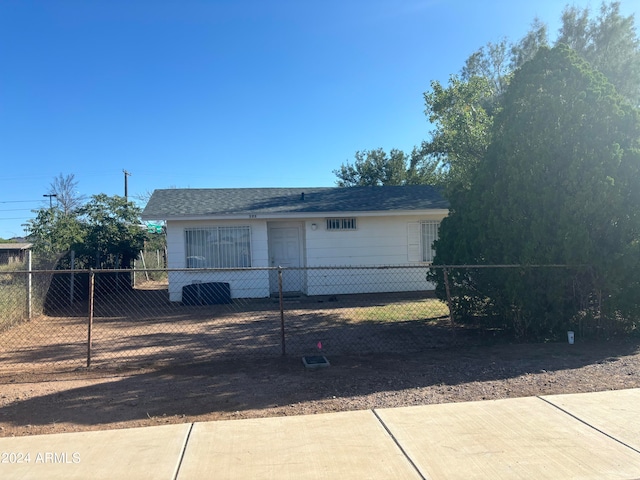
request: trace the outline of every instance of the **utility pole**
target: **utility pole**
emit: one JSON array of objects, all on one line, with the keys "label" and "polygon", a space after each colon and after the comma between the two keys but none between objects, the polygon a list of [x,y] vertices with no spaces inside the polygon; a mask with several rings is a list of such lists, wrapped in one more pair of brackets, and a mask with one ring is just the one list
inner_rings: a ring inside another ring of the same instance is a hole
[{"label": "utility pole", "polygon": [[57,194],[53,193],[55,194],[43,194],[43,197],[49,197],[50,205],[50,209],[52,209],[52,197],[57,197]]},{"label": "utility pole", "polygon": [[128,176],[130,176],[132,174],[123,168],[124,178],[124,196],[126,201],[128,198]]}]

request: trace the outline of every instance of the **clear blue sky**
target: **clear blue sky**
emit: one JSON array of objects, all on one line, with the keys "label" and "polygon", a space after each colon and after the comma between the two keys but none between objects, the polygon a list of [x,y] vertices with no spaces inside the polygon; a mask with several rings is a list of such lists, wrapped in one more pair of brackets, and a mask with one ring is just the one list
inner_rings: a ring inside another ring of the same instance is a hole
[{"label": "clear blue sky", "polygon": [[[520,39],[536,16],[549,24],[552,39],[556,34],[565,0],[516,1],[512,0],[328,0],[312,2],[303,0],[74,0],[1,0],[0,13],[0,238],[23,235],[21,224],[34,215],[29,211],[49,204],[44,195],[55,175],[75,174],[80,194],[124,194],[124,169],[129,170],[129,197],[160,188],[332,186],[335,182],[334,170],[360,150],[382,147],[409,150],[427,137],[430,129],[424,114],[423,94],[434,79],[444,82],[461,68],[468,55],[489,41]],[[640,18],[640,0],[622,0],[623,13]],[[597,8],[601,2],[573,1],[575,5]]]}]

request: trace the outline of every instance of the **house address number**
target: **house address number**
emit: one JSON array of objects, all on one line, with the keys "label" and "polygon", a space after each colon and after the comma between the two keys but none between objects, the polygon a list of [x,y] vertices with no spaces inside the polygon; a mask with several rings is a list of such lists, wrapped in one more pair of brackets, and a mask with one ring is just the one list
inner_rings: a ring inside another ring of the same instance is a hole
[{"label": "house address number", "polygon": [[249,214],[249,218],[257,218],[257,215],[255,214]]}]

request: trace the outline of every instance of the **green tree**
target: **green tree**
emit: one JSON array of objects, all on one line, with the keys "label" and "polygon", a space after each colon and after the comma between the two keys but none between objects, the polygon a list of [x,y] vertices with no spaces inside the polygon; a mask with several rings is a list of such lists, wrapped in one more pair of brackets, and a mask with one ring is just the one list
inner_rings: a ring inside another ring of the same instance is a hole
[{"label": "green tree", "polygon": [[[519,42],[511,43],[506,38],[496,43],[489,43],[472,54],[465,63],[460,76],[452,76],[447,87],[432,81],[430,92],[425,94],[426,113],[431,124],[435,126],[430,139],[423,142],[421,152],[432,161],[436,160],[443,168],[442,182],[446,185],[449,192],[469,188],[475,177],[475,171],[491,141],[493,118],[502,109],[503,95],[511,80],[514,71],[536,55],[538,50],[549,45],[547,26],[536,18],[529,31]],[[639,42],[635,32],[634,16],[624,17],[620,14],[620,2],[603,3],[598,18],[592,18],[589,8],[566,7],[562,16],[562,27],[554,44],[567,43],[594,68],[604,74],[622,95],[634,105],[638,105],[640,100],[640,53]]]},{"label": "green tree", "polygon": [[[604,74],[620,93],[634,105],[640,105],[640,44],[635,29],[635,20],[633,14],[625,18],[620,11],[620,2],[615,1],[608,3],[602,2],[598,17],[592,17],[590,9],[573,6],[566,6],[561,15],[561,28],[552,45],[566,44],[574,50],[594,68]],[[496,43],[490,42],[469,56],[461,72],[462,81],[468,81],[474,77],[482,77],[488,80],[492,87],[495,95],[499,97],[505,89],[513,72],[519,67],[534,57],[539,48],[549,46],[547,26],[537,18],[523,38],[514,43],[505,38]]]},{"label": "green tree", "polygon": [[422,151],[434,163],[442,166],[443,177],[442,182],[446,184],[450,191],[469,188],[473,180],[475,170],[480,160],[484,156],[489,142],[493,111],[495,107],[492,103],[495,91],[489,80],[484,77],[473,77],[467,81],[462,81],[458,76],[452,76],[446,88],[436,81],[431,84],[432,90],[424,95],[426,110],[429,120],[435,127],[431,134],[431,140],[422,144]]},{"label": "green tree", "polygon": [[[501,110],[495,117],[490,136],[492,140],[476,170],[476,175],[468,190],[457,191],[450,196],[451,212],[441,225],[435,260],[436,264],[568,264],[593,266],[588,274],[581,272],[571,277],[549,269],[530,272],[507,270],[457,271],[453,277],[457,314],[495,315],[508,320],[510,326],[523,334],[550,335],[583,307],[576,293],[584,300],[602,290],[612,316],[637,311],[638,280],[640,225],[640,118],[638,112],[621,97],[603,75],[596,72],[571,49],[561,45],[550,50],[542,48],[533,59],[516,72],[505,93]],[[443,294],[442,278],[433,275],[439,282],[439,293]]]},{"label": "green tree", "polygon": [[406,175],[406,180],[405,184],[410,185],[423,185],[444,186],[447,175],[447,166],[437,157],[430,155],[427,149],[427,145],[424,141],[420,148],[414,147],[409,158],[409,164]]},{"label": "green tree", "polygon": [[531,26],[531,29],[526,33],[524,37],[515,44],[511,46],[511,53],[510,64],[511,70],[514,70],[532,59],[540,48],[549,46],[548,33],[547,25],[538,18],[535,18]]},{"label": "green tree", "polygon": [[604,74],[620,93],[633,105],[640,105],[640,43],[636,34],[633,15],[625,17],[620,14],[620,2],[602,3],[599,16],[593,18],[588,8],[566,7],[562,14],[562,26],[556,39],[550,44],[546,25],[538,19],[534,20],[530,30],[518,41],[514,43],[505,38],[496,43],[489,43],[472,54],[465,63],[460,75],[452,75],[447,86],[435,81],[431,83],[431,90],[424,95],[426,116],[434,127],[427,139],[409,155],[394,149],[388,154],[381,149],[356,153],[356,162],[343,164],[339,170],[335,170],[338,186],[367,185],[394,185],[428,183],[444,186],[447,196],[469,189],[475,180],[476,170],[481,162],[492,139],[494,118],[502,110],[503,96],[516,70],[532,59],[541,48],[566,43],[594,68]]},{"label": "green tree", "polygon": [[100,194],[92,196],[89,202],[69,212],[65,212],[60,206],[38,210],[35,218],[29,221],[27,226],[28,234],[27,239],[34,244],[34,251],[42,257],[52,262],[48,269],[73,249],[76,253],[76,268],[96,267],[101,268],[128,268],[143,247],[148,234],[139,225],[140,208],[129,202],[123,197]]},{"label": "green tree", "polygon": [[599,15],[595,18],[590,18],[590,10],[586,8],[582,10],[576,7],[566,7],[562,16],[562,26],[556,44],[562,43],[567,44],[596,69],[605,75],[616,88],[618,92],[636,106],[640,105],[640,44],[635,29],[635,20],[633,14],[625,18],[620,11],[620,2],[612,2],[608,4],[603,2],[601,6]]},{"label": "green tree", "polygon": [[400,185],[404,182],[406,177],[407,161],[405,154],[401,150],[393,149],[388,154],[381,148],[367,151],[359,151],[355,153],[355,162],[352,164],[348,162],[342,165],[340,169],[333,172],[339,179],[337,182],[338,186],[369,186],[392,185]]},{"label": "green tree", "polygon": [[33,243],[33,249],[35,253],[45,255],[52,258],[56,258],[68,252],[74,245],[82,242],[84,237],[82,227],[78,219],[75,215],[65,213],[58,206],[51,208],[47,208],[36,211],[36,217],[27,222],[28,240]]},{"label": "green tree", "polygon": [[464,82],[477,77],[484,78],[489,84],[494,95],[499,96],[504,90],[508,84],[508,78],[513,69],[510,59],[510,51],[512,48],[506,38],[497,43],[489,42],[487,45],[482,47],[468,57],[460,75]]},{"label": "green tree", "polygon": [[348,162],[333,172],[338,178],[336,184],[341,187],[362,186],[373,186],[415,184],[423,183],[436,184],[440,182],[441,172],[438,165],[425,159],[421,150],[415,148],[410,155],[398,149],[392,149],[388,154],[381,148],[373,150],[356,152],[354,164]]},{"label": "green tree", "polygon": [[90,201],[77,210],[83,226],[84,240],[82,245],[76,245],[79,256],[83,258],[87,266],[93,266],[99,268],[129,268],[132,262],[143,248],[147,235],[144,229],[140,228],[140,218],[141,209],[123,197],[101,194],[92,196]]}]

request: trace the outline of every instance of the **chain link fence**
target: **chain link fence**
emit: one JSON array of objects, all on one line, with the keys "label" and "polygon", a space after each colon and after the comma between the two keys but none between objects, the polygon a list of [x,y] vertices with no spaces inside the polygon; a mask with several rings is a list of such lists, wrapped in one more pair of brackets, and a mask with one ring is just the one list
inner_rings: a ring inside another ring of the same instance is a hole
[{"label": "chain link fence", "polygon": [[138,367],[154,365],[195,363],[221,357],[263,357],[309,355],[407,354],[428,349],[483,343],[490,339],[494,329],[480,323],[459,322],[451,315],[447,302],[437,299],[427,274],[438,266],[364,267],[213,269],[54,270],[0,272],[0,371],[25,372],[67,369]]},{"label": "chain link fence", "polygon": [[449,345],[455,339],[446,304],[436,299],[426,277],[426,268],[365,267],[361,268],[251,269],[192,269],[178,270],[156,269],[70,271],[6,271],[0,275],[0,370],[22,371],[100,367],[138,366],[197,362],[223,356],[332,355],[346,355],[393,352],[403,353]]}]

